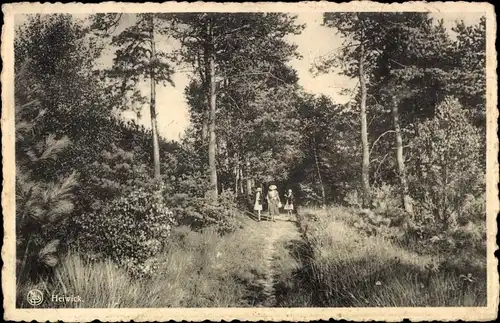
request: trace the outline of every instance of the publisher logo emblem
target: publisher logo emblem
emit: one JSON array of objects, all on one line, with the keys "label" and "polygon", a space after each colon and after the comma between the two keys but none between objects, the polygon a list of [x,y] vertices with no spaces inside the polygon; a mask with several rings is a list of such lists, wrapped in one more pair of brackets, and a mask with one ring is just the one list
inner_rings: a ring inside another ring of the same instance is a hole
[{"label": "publisher logo emblem", "polygon": [[34,290],[30,290],[27,295],[27,300],[30,305],[35,306],[36,306],[40,305],[43,301],[43,294],[41,291],[37,289],[32,289]]}]

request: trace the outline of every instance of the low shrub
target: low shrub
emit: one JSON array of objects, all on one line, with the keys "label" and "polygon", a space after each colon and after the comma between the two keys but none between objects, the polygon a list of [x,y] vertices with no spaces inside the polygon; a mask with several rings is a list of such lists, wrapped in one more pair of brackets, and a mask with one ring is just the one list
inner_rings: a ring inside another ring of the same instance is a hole
[{"label": "low shrub", "polygon": [[352,190],[348,192],[347,192],[344,198],[343,202],[348,206],[356,208],[361,208],[362,206],[362,199],[360,195],[357,190]]},{"label": "low shrub", "polygon": [[299,183],[299,189],[298,193],[300,194],[301,198],[302,204],[307,207],[309,206],[320,205],[322,204],[322,198],[319,192],[320,192],[319,188],[313,183]]},{"label": "low shrub", "polygon": [[302,257],[305,272],[301,275],[309,279],[308,285],[311,290],[304,290],[304,295],[313,290],[310,306],[346,307],[399,306],[486,306],[486,274],[484,257],[473,257],[474,251],[467,247],[469,254],[464,253],[450,257],[446,254],[419,254],[398,245],[379,235],[367,236],[345,222],[358,216],[344,208],[335,208],[316,217],[310,216],[302,216],[300,226],[308,248],[308,257]]},{"label": "low shrub", "polygon": [[476,255],[484,256],[486,253],[486,227],[484,222],[486,211],[486,203],[483,195],[476,198],[469,194],[464,197],[463,203],[464,207],[457,212],[453,212],[448,218],[446,227],[441,224],[441,219],[417,202],[415,209],[416,213],[414,217],[405,221],[404,234],[399,241],[408,248],[411,248],[419,253],[440,254],[445,254],[451,257],[458,255],[462,255],[466,252]]},{"label": "low shrub", "polygon": [[477,197],[471,194],[464,195],[463,200],[459,202],[463,207],[449,214],[445,225],[443,227],[442,218],[434,213],[429,211],[428,206],[417,200],[413,201],[415,213],[411,215],[404,211],[400,193],[396,187],[385,184],[372,188],[372,209],[361,209],[357,194],[353,192],[346,201],[353,207],[349,210],[350,216],[343,218],[344,222],[357,229],[360,234],[367,236],[380,236],[388,239],[408,249],[420,254],[447,255],[451,256],[464,253],[464,250],[469,250],[473,253],[482,255],[486,253],[484,220],[485,212],[485,202],[484,195]]},{"label": "low shrub", "polygon": [[348,211],[351,216],[345,217],[344,221],[351,226],[356,228],[359,233],[368,236],[381,236],[392,240],[396,240],[400,239],[404,232],[405,223],[407,219],[407,215],[402,208],[401,200],[397,198],[399,194],[396,188],[390,185],[383,183],[382,185],[372,188],[372,209],[361,209],[361,201],[356,191],[354,191],[347,195],[345,201],[351,207]]},{"label": "low shrub", "polygon": [[233,193],[228,190],[221,192],[216,199],[209,194],[209,183],[205,176],[200,173],[196,173],[192,175],[184,175],[174,180],[169,188],[164,193],[165,200],[167,204],[172,206],[172,211],[175,213],[177,222],[190,227],[195,230],[200,230],[207,227],[214,227],[220,234],[231,232],[238,227],[234,218],[237,208],[237,204]]},{"label": "low shrub", "polygon": [[78,243],[83,250],[91,252],[94,258],[104,258],[108,257],[117,263],[124,266],[132,275],[140,277],[152,274],[156,268],[155,258],[167,243],[171,227],[175,223],[172,211],[166,206],[163,195],[164,185],[155,183],[152,188],[140,186],[135,188],[128,196],[122,196],[113,200],[99,212],[83,214],[76,222],[79,230]]},{"label": "low shrub", "polygon": [[[401,227],[394,225],[391,218],[386,216],[386,214],[378,214],[373,212],[369,210],[364,210],[359,212],[355,220],[353,221],[352,226],[356,228],[362,234],[369,236],[381,236],[392,240],[399,239],[403,233]],[[397,219],[399,213],[396,213],[395,218]]]}]

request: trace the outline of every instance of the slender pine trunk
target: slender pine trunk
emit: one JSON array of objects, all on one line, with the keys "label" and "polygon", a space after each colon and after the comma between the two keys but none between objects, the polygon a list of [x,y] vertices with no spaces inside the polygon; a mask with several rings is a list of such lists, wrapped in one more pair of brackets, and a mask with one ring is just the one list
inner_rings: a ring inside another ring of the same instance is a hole
[{"label": "slender pine trunk", "polygon": [[323,206],[326,206],[326,196],[320,168],[318,154],[318,149],[316,140],[314,137],[314,145],[313,150],[316,168],[317,170],[318,179],[320,186],[322,197],[322,202]]},{"label": "slender pine trunk", "polygon": [[404,162],[403,146],[403,142],[401,130],[400,125],[398,109],[398,101],[396,97],[393,97],[391,105],[394,125],[395,134],[396,140],[396,155],[398,167],[400,182],[403,192],[403,202],[404,208],[407,213],[411,215],[413,214],[413,210],[406,177],[406,172]]},{"label": "slender pine trunk", "polygon": [[[205,45],[203,55],[204,60],[202,61],[205,63],[204,70],[204,87],[206,95],[203,96],[204,100],[204,107],[208,107],[209,95],[209,89],[211,80],[209,76],[210,74],[210,64],[207,64],[210,58],[209,51]],[[209,125],[210,113],[209,109],[205,108],[202,114],[202,125],[201,134],[203,146],[207,144],[209,135]]]},{"label": "slender pine trunk", "polygon": [[156,57],[155,47],[154,32],[154,18],[151,14],[150,19],[150,34],[151,46],[150,69],[150,107],[151,121],[152,131],[153,149],[154,171],[154,176],[156,179],[160,178],[160,161],[159,144],[157,124],[156,101],[156,91],[155,87],[156,83],[155,75],[154,64]]},{"label": "slender pine trunk", "polygon": [[208,111],[203,111],[202,123],[201,136],[201,141],[203,145],[206,145],[208,136],[208,124],[209,114],[206,112]]},{"label": "slender pine trunk", "polygon": [[235,163],[234,170],[235,174],[234,191],[236,196],[238,196],[238,187],[240,176],[239,161],[237,153],[235,156]]},{"label": "slender pine trunk", "polygon": [[240,167],[240,192],[243,196],[244,192],[244,183],[243,185],[244,178],[243,167]]},{"label": "slender pine trunk", "polygon": [[212,47],[209,60],[210,74],[210,109],[209,132],[209,139],[208,154],[209,160],[210,182],[211,189],[214,195],[214,197],[218,197],[217,179],[216,156],[216,74],[215,59],[213,49]]},{"label": "slender pine trunk", "polygon": [[247,195],[251,195],[252,193],[253,185],[253,181],[250,175],[250,172],[247,165],[246,172],[246,183]]},{"label": "slender pine trunk", "polygon": [[365,61],[365,50],[363,42],[364,40],[362,36],[362,41],[360,45],[359,72],[360,91],[361,96],[360,107],[361,131],[362,151],[362,178],[363,200],[363,207],[368,208],[371,206],[371,196],[369,178],[369,165],[370,161],[369,150],[368,136],[367,129],[367,114],[366,103],[367,93],[365,75],[364,67]]}]

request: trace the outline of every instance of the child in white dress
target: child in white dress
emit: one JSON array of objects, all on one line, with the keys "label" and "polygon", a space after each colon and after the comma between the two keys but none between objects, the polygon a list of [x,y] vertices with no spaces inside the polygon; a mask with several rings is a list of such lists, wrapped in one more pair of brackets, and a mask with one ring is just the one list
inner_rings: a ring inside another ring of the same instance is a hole
[{"label": "child in white dress", "polygon": [[263,208],[262,205],[262,190],[261,188],[257,188],[256,191],[254,207],[254,210],[257,211],[258,216],[258,220],[260,223],[261,219],[261,212]]},{"label": "child in white dress", "polygon": [[284,208],[284,209],[288,211],[288,215],[291,216],[294,209],[294,195],[293,197],[292,189],[288,189],[288,191],[285,195],[285,198],[286,202]]}]

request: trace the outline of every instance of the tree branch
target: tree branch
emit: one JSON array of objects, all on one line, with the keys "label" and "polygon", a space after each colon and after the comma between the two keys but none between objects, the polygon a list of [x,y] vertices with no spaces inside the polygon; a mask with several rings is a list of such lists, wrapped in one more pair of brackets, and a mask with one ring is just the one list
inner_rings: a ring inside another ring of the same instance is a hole
[{"label": "tree branch", "polygon": [[[105,28],[105,35],[109,35],[113,34],[116,30],[123,15],[123,13],[119,13],[116,19]],[[113,30],[111,31],[107,30],[110,28],[112,28],[113,26]]]},{"label": "tree branch", "polygon": [[386,153],[380,162],[375,172],[373,177],[374,179],[372,186],[373,185],[375,184],[377,180],[377,176],[380,170],[381,166],[385,160],[386,160],[390,153]]},{"label": "tree branch", "polygon": [[393,130],[389,130],[383,133],[374,141],[370,150],[370,156],[376,144],[382,137],[388,133],[395,133],[395,131]]},{"label": "tree branch", "polygon": [[218,36],[213,38],[215,44],[217,42],[220,37],[226,36],[241,30],[246,28],[250,27],[250,24],[245,24],[247,25],[244,25],[229,31]]}]

